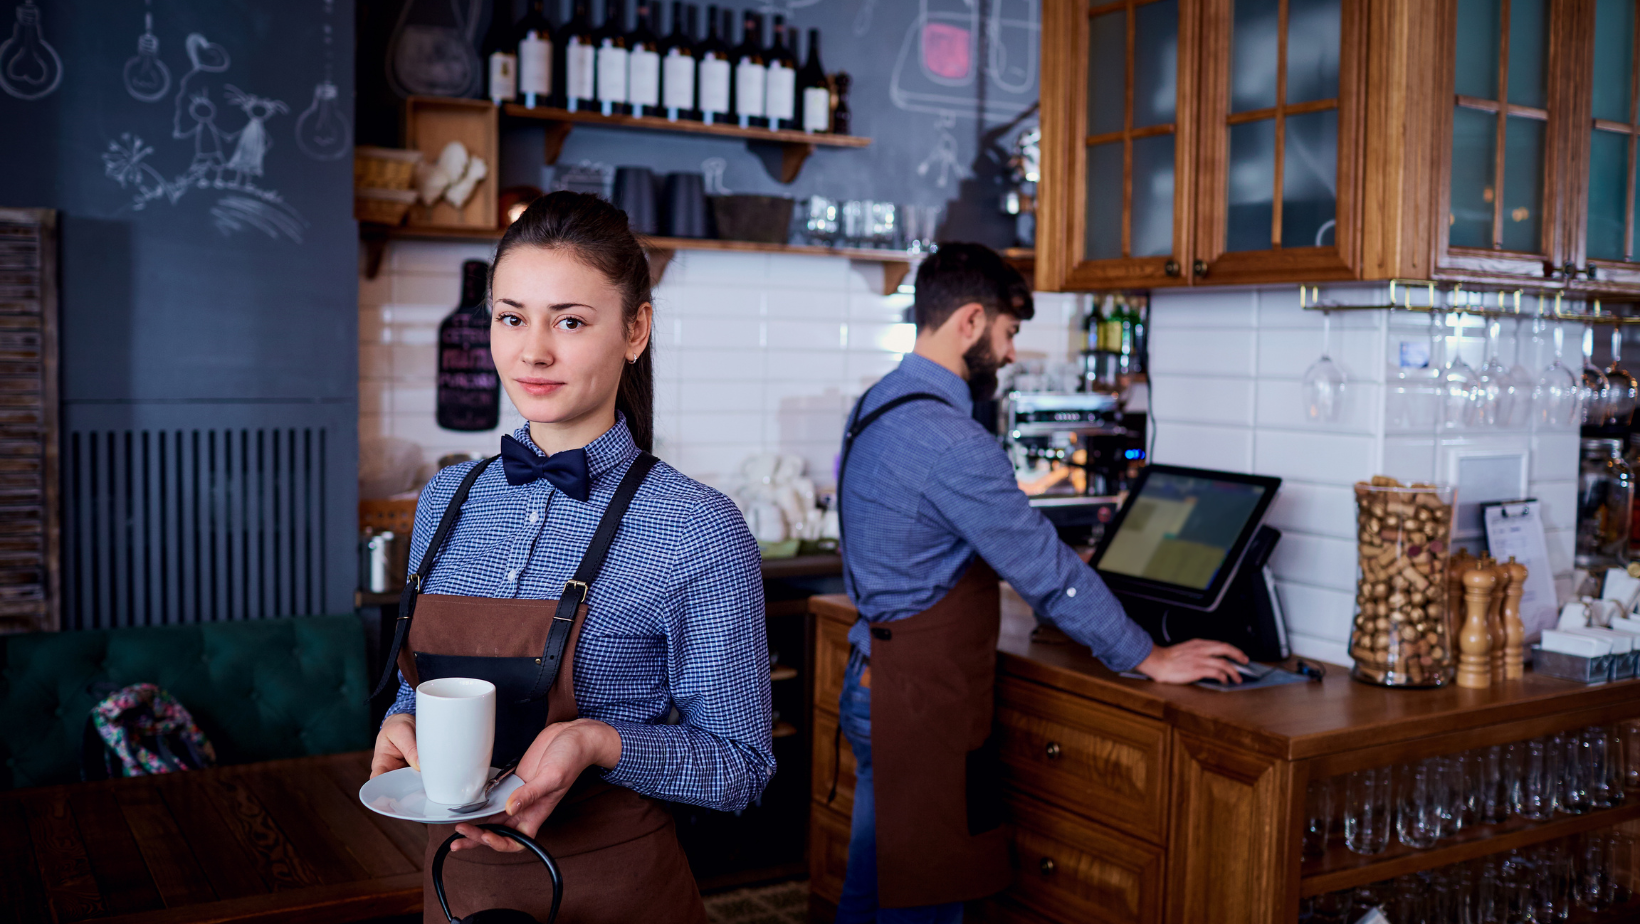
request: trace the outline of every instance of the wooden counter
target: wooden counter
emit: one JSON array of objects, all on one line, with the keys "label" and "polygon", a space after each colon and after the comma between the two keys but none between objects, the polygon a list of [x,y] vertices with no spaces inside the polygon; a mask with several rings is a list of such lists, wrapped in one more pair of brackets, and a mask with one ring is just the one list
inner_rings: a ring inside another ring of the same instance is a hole
[{"label": "wooden counter", "polygon": [[[1376,856],[1358,856],[1336,843],[1320,858],[1301,857],[1306,790],[1311,780],[1640,717],[1640,681],[1587,686],[1534,674],[1487,689],[1394,690],[1353,682],[1344,666],[1328,665],[1325,681],[1227,693],[1121,678],[1052,628],[1039,630],[1028,606],[1004,585],[996,719],[1015,831],[1016,884],[981,910],[988,920],[1284,924],[1298,920],[1300,899],[1620,824],[1640,828],[1640,792],[1616,808],[1535,823],[1515,818],[1495,826],[1472,827],[1426,851],[1395,844]],[[835,902],[845,865],[853,776],[845,744],[837,796],[829,805],[837,697],[847,656],[846,631],[857,615],[845,596],[811,597],[816,628],[810,878],[817,895]]]}]

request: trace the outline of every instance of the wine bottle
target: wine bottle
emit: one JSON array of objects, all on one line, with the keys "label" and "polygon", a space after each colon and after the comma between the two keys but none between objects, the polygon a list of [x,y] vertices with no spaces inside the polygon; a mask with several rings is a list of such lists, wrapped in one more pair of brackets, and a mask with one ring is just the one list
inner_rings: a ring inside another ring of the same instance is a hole
[{"label": "wine bottle", "polygon": [[696,57],[699,61],[698,80],[698,103],[703,121],[710,124],[726,121],[730,110],[732,68],[729,59],[729,48],[724,36],[723,25],[731,15],[726,9],[720,16],[717,6],[707,6],[708,34],[698,47]]},{"label": "wine bottle", "polygon": [[440,323],[438,371],[436,387],[436,421],[441,428],[462,431],[493,430],[499,423],[499,381],[490,351],[490,319],[482,313],[490,265],[480,260],[469,260],[462,265],[461,303]]},{"label": "wine bottle", "polygon": [[807,60],[797,76],[798,84],[801,89],[801,125],[805,132],[827,132],[831,130],[831,88],[820,59],[820,30],[811,28],[809,32]]},{"label": "wine bottle", "polygon": [[686,6],[681,0],[674,0],[672,7],[672,30],[661,45],[662,81],[662,101],[665,117],[672,121],[689,117],[694,109],[696,67],[695,50],[695,37],[697,8],[693,5]]},{"label": "wine bottle", "polygon": [[628,38],[629,54],[628,98],[634,115],[658,115],[661,109],[661,64],[659,40],[654,31],[653,6],[646,0],[638,2],[636,25]]},{"label": "wine bottle", "polygon": [[487,91],[492,103],[499,106],[517,99],[518,82],[516,44],[513,38],[514,31],[509,20],[511,16],[511,3],[498,0],[493,9],[491,23],[484,39],[482,50],[488,69]]},{"label": "wine bottle", "polygon": [[794,50],[788,46],[786,25],[784,16],[775,15],[773,19],[773,41],[768,54],[765,107],[765,112],[770,129],[790,129],[795,127],[796,111],[796,77],[797,63]]},{"label": "wine bottle", "polygon": [[577,0],[572,17],[561,31],[563,51],[562,57],[565,63],[564,96],[565,108],[574,111],[596,108],[595,92],[596,50],[584,0]]},{"label": "wine bottle", "polygon": [[852,114],[848,102],[848,96],[852,83],[852,78],[847,72],[839,71],[831,79],[834,92],[832,107],[832,131],[841,135],[850,134]]},{"label": "wine bottle", "polygon": [[734,77],[732,106],[741,128],[766,125],[765,108],[767,77],[767,60],[761,44],[762,23],[756,13],[746,12],[742,20],[742,42],[731,52],[731,59],[734,63]]},{"label": "wine bottle", "polygon": [[628,87],[629,53],[628,40],[624,26],[624,0],[606,0],[604,23],[595,36],[596,54],[596,96],[601,112],[605,115],[625,114],[628,109]]},{"label": "wine bottle", "polygon": [[547,103],[551,96],[553,72],[552,63],[553,31],[545,15],[543,0],[530,0],[529,8],[514,30],[517,44],[518,87],[523,96],[524,105],[531,108]]}]

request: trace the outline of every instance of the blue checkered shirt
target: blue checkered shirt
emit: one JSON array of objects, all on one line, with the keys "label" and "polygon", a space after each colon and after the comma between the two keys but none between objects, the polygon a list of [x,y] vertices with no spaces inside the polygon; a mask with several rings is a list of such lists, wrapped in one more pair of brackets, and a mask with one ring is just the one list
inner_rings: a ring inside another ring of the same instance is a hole
[{"label": "blue checkered shirt", "polygon": [[[599,577],[591,584],[586,618],[575,649],[573,681],[579,715],[609,724],[621,735],[621,759],[604,779],[650,796],[728,811],[741,810],[760,794],[774,771],[769,663],[759,551],[740,512],[729,498],[660,463],[652,469],[627,510]],[[591,488],[587,503],[568,497],[543,478],[527,485],[509,486],[498,460],[478,478],[422,590],[428,593],[511,599],[555,599],[575,570],[618,483],[639,452],[623,420],[586,447]],[[412,541],[411,568],[416,566],[459,482],[476,462],[444,468],[421,492]],[[402,678],[392,713],[414,712],[414,692]],[[525,426],[512,436],[539,453]],[[664,724],[674,705],[682,724]]]},{"label": "blue checkered shirt", "polygon": [[916,400],[886,413],[854,441],[843,486],[845,580],[848,592],[863,618],[849,632],[850,643],[869,656],[869,624],[908,618],[931,607],[953,587],[975,555],[980,556],[1031,605],[1038,615],[1049,620],[1115,670],[1129,670],[1151,653],[1152,640],[1127,614],[1097,574],[1058,538],[1055,529],[1019,488],[1006,452],[972,416],[972,401],[965,380],[935,362],[910,353],[863,398],[862,416],[896,397],[917,392],[936,394],[948,402]]}]

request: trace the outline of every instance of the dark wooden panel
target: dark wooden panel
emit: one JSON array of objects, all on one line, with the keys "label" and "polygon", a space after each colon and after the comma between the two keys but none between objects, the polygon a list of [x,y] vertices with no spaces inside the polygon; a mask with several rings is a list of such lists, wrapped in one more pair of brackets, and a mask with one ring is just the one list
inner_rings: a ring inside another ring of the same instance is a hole
[{"label": "dark wooden panel", "polygon": [[847,863],[850,817],[816,803],[811,807],[809,853],[810,887],[813,893],[835,905],[840,899]]},{"label": "dark wooden panel", "polygon": [[172,907],[212,901],[217,897],[180,828],[156,790],[150,786],[124,786],[115,791],[119,809],[135,840],[149,874],[164,904]]},{"label": "dark wooden panel", "polygon": [[39,878],[39,870],[28,825],[21,803],[16,800],[0,801],[0,920],[26,924],[49,920],[50,914],[45,893]]},{"label": "dark wooden panel", "polygon": [[250,846],[239,838],[205,788],[191,780],[168,780],[157,788],[180,830],[184,831],[195,857],[217,896],[226,899],[263,894],[269,891],[269,885],[257,871],[257,858]]},{"label": "dark wooden panel", "polygon": [[363,867],[335,838],[321,820],[307,793],[291,779],[292,768],[282,767],[274,770],[243,773],[238,780],[255,798],[289,846],[289,853],[279,855],[302,860],[321,884],[332,884],[372,878]]},{"label": "dark wooden panel", "polygon": [[109,787],[73,787],[69,802],[89,858],[92,871],[104,900],[105,913],[109,915],[141,911],[162,907],[163,903],[112,792]]},{"label": "dark wooden panel", "polygon": [[[831,610],[816,610],[816,632],[813,687],[815,709],[836,713],[850,649],[846,636],[854,620],[841,618]],[[812,611],[813,601],[821,598],[810,598]]]},{"label": "dark wooden panel", "polygon": [[[389,818],[374,812],[367,812],[367,820],[393,843],[398,851],[411,861],[415,869],[421,869],[425,855],[428,835],[426,826],[417,823]],[[356,800],[359,789],[369,777],[369,753],[355,755],[339,755],[321,764],[320,768],[333,782],[341,792]]]},{"label": "dark wooden panel", "polygon": [[244,782],[222,776],[200,783],[237,837],[250,848],[256,859],[256,869],[266,883],[275,891],[312,887],[324,883],[283,832],[262,803]]},{"label": "dark wooden panel", "polygon": [[[27,586],[43,604],[32,611],[7,613],[7,618],[30,617],[25,627],[41,631],[59,628],[59,543],[57,458],[58,432],[57,279],[57,216],[53,210],[0,208],[0,240],[5,241],[4,271],[0,273],[0,296],[6,300],[0,311],[0,409],[33,409],[27,430],[0,430],[0,470],[37,472],[31,497],[0,500],[8,506],[0,512],[0,533],[11,535],[32,534],[30,567],[11,568],[3,583]],[[14,507],[16,500],[37,502],[35,507]],[[10,412],[0,415],[0,423],[11,423]]]},{"label": "dark wooden panel", "polygon": [[816,709],[813,720],[811,791],[812,799],[825,806],[832,789],[834,774],[836,779],[836,794],[827,807],[846,816],[852,813],[856,779],[856,763],[852,750],[847,741],[838,737],[838,719],[832,714]]},{"label": "dark wooden panel", "polygon": [[1166,919],[1172,924],[1196,924],[1210,920],[1220,924],[1266,924],[1297,919],[1296,865],[1291,840],[1292,766],[1187,735],[1177,734],[1173,746],[1175,799],[1169,854]]},{"label": "dark wooden panel", "polygon": [[420,869],[420,855],[413,862],[400,851],[391,840],[365,816],[377,814],[361,805],[355,793],[343,793],[328,776],[310,765],[289,772],[289,788],[299,795],[316,820],[326,828],[330,839],[347,851],[363,872],[362,878],[377,878],[414,872]]},{"label": "dark wooden panel", "polygon": [[388,878],[338,884],[229,900],[206,905],[146,912],[106,919],[98,924],[263,924],[344,924],[420,912],[422,907],[421,874],[413,873]]},{"label": "dark wooden panel", "polygon": [[34,845],[40,874],[56,920],[64,923],[104,916],[106,908],[91,869],[91,865],[63,790],[55,789],[22,801],[27,818],[30,838]]}]

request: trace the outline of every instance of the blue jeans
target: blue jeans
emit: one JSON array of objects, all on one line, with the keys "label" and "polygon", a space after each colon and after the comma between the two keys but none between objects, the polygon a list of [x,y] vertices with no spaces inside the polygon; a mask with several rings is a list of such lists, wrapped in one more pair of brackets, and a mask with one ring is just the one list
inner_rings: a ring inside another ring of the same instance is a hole
[{"label": "blue jeans", "polygon": [[840,728],[856,759],[856,781],[846,875],[836,921],[842,924],[961,924],[964,905],[960,902],[926,906],[879,909],[875,833],[875,807],[871,750],[870,690],[859,685],[864,662],[858,652],[852,652],[839,704]]}]

